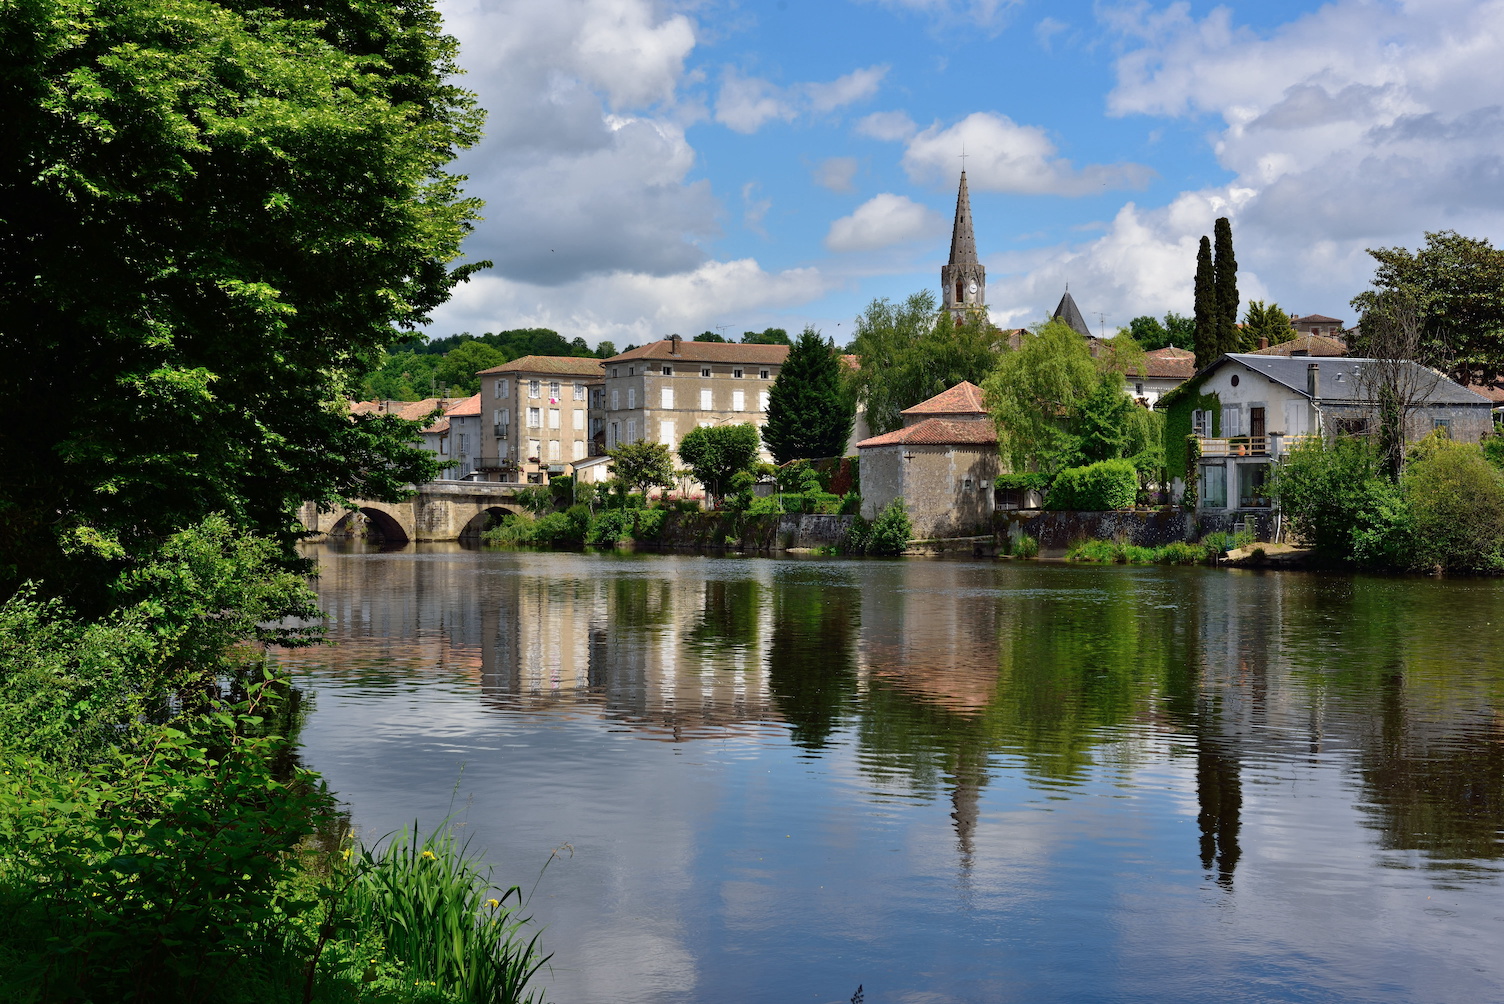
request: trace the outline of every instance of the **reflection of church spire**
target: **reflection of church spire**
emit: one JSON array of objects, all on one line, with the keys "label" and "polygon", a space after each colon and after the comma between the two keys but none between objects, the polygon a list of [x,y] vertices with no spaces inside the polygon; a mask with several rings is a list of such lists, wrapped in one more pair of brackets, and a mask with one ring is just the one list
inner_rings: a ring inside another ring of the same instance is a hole
[{"label": "reflection of church spire", "polygon": [[1239,842],[1241,800],[1241,788],[1238,759],[1222,750],[1213,742],[1201,736],[1197,760],[1198,826],[1200,830],[1200,854],[1202,866],[1210,872],[1215,864],[1218,883],[1229,888],[1241,853]]}]

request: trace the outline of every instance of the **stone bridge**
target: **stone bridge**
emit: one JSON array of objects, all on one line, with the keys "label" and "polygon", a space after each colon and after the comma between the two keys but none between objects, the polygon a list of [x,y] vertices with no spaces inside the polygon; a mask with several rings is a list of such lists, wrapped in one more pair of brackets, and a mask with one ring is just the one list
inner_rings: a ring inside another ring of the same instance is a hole
[{"label": "stone bridge", "polygon": [[464,536],[478,535],[492,520],[524,511],[516,500],[516,490],[527,486],[522,484],[446,481],[438,481],[420,486],[412,497],[398,504],[355,499],[354,507],[321,513],[314,503],[304,503],[299,512],[300,521],[306,529],[320,536],[340,532],[349,527],[357,515],[365,517],[386,541],[393,543],[416,541],[455,541]]}]

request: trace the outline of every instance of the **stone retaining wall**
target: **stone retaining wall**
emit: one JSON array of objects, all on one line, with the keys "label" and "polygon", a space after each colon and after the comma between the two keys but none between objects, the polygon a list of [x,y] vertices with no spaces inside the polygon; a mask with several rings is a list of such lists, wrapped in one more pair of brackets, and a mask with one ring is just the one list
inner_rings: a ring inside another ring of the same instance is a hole
[{"label": "stone retaining wall", "polygon": [[[667,513],[660,535],[655,540],[639,542],[645,546],[672,549],[724,548],[746,551],[775,551],[795,548],[814,549],[838,546],[856,517],[850,516],[811,514],[791,514],[736,517],[732,514],[716,512],[684,513]],[[732,537],[735,542],[727,544],[727,537]]]},{"label": "stone retaining wall", "polygon": [[1110,539],[1147,547],[1161,546],[1176,541],[1194,542],[1211,532],[1231,532],[1238,523],[1245,521],[1251,525],[1258,540],[1270,540],[1274,527],[1271,513],[1267,511],[1232,513],[1188,512],[1176,509],[1093,512],[1079,512],[1028,510],[999,512],[994,516],[994,527],[999,550],[1009,550],[1009,539],[1021,533],[1038,539],[1040,552],[1062,552],[1078,541],[1088,539]]}]

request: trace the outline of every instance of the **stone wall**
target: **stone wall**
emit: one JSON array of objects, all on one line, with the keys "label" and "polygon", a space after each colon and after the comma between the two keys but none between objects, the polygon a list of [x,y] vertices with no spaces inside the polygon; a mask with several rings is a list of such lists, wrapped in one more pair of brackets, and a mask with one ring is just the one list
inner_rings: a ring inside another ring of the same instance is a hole
[{"label": "stone wall", "polygon": [[998,512],[993,520],[999,550],[1009,550],[1009,539],[1019,534],[1026,534],[1038,540],[1041,553],[1061,553],[1081,539],[1110,539],[1147,547],[1161,546],[1176,541],[1194,542],[1215,531],[1231,532],[1236,524],[1246,521],[1252,525],[1258,540],[1269,540],[1274,530],[1272,514],[1268,511],[1188,513],[1178,508],[1171,509],[1097,512],[1064,512],[1033,510]]},{"label": "stone wall", "polygon": [[[795,548],[814,549],[838,546],[854,520],[854,516],[807,514],[792,514],[736,517],[732,514],[716,512],[676,513],[666,514],[660,537],[643,543],[649,547],[696,550],[721,547],[744,551],[775,551]],[[728,545],[728,536],[734,541]]]},{"label": "stone wall", "polygon": [[897,444],[863,449],[861,464],[863,516],[872,521],[896,496],[904,499],[916,539],[960,537],[987,532],[993,509],[993,484],[1000,466],[995,446]]}]

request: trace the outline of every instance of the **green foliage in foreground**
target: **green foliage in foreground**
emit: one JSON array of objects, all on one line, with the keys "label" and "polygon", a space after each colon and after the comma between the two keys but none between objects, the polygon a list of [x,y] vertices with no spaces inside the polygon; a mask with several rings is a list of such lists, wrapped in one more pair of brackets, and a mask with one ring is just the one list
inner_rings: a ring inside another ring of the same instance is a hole
[{"label": "green foliage in foreground", "polygon": [[842,544],[842,550],[849,554],[896,555],[906,550],[912,538],[913,531],[903,498],[895,498],[869,523],[861,515],[857,515]]},{"label": "green foliage in foreground", "polygon": [[1376,446],[1364,440],[1344,438],[1328,445],[1316,439],[1301,445],[1275,471],[1269,491],[1279,502],[1294,535],[1326,560],[1380,569],[1504,572],[1504,476],[1478,445],[1458,443],[1434,434],[1413,447],[1398,484],[1387,478]]},{"label": "green foliage in foreground", "polygon": [[1075,511],[1106,511],[1131,508],[1137,498],[1138,475],[1133,463],[1127,460],[1118,459],[1099,462],[1083,467],[1069,468],[1060,472],[1055,479],[1045,503],[1047,509]]},{"label": "green foliage in foreground", "polygon": [[[416,875],[393,849],[378,857],[352,846],[348,859],[338,853],[339,818],[320,779],[290,758],[300,696],[267,671],[248,640],[309,641],[307,633],[268,634],[256,625],[311,612],[307,586],[277,569],[275,543],[239,537],[224,520],[213,520],[165,540],[154,559],[135,564],[115,585],[122,606],[100,621],[81,622],[60,603],[24,590],[0,605],[0,900],[8,922],[0,931],[0,983],[7,1001],[257,1002],[500,1002],[526,999],[526,984],[540,963],[534,939],[524,940],[515,890],[492,898],[489,881],[442,836],[423,843]],[[449,904],[426,913],[397,905],[404,894],[410,903]]]},{"label": "green foliage in foreground", "polygon": [[1219,552],[1202,545],[1180,542],[1175,542],[1159,547],[1146,547],[1109,540],[1091,539],[1077,542],[1067,550],[1067,560],[1081,562],[1131,564],[1200,564]]}]

